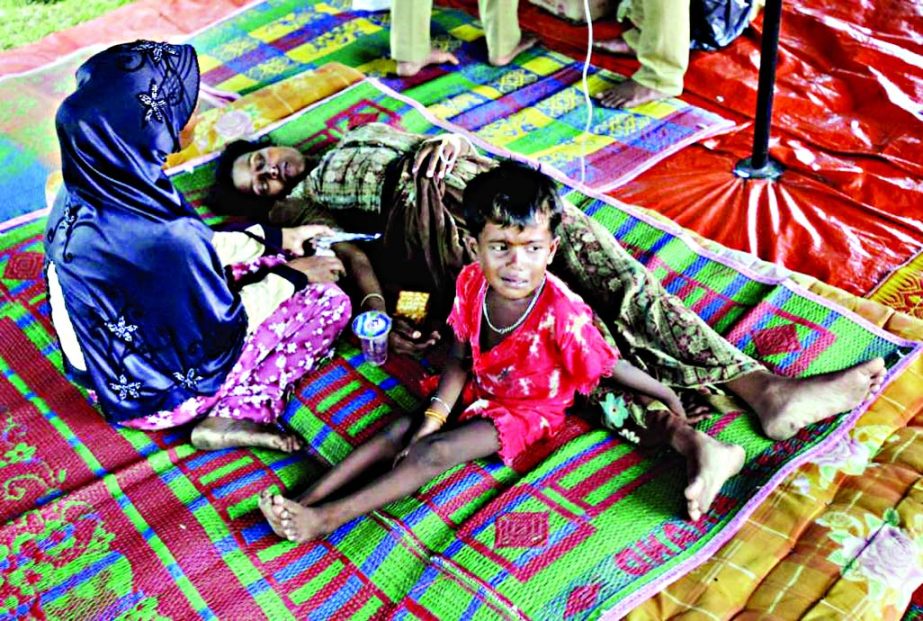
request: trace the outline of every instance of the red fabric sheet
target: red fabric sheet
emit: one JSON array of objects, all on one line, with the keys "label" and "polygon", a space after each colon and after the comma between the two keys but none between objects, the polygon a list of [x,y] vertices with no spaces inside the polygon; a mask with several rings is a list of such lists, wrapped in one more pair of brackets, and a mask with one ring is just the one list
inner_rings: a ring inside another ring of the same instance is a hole
[{"label": "red fabric sheet", "polygon": [[[713,53],[693,52],[683,98],[738,122],[737,131],[685,149],[612,194],[617,198],[657,210],[677,222],[727,246],[751,252],[862,296],[885,276],[923,248],[923,38],[922,6],[896,0],[841,3],[831,0],[806,0],[783,5],[771,148],[771,154],[788,168],[780,182],[742,181],[730,174],[735,162],[750,155],[760,53],[761,16],[745,34],[726,49]],[[520,3],[521,26],[538,34],[545,44],[582,61],[586,47],[587,27],[572,25],[524,1]],[[629,74],[637,68],[637,61],[594,52],[593,64]],[[594,23],[595,39],[610,37],[622,31],[611,18]],[[476,12],[476,0],[445,0],[442,4]]]}]

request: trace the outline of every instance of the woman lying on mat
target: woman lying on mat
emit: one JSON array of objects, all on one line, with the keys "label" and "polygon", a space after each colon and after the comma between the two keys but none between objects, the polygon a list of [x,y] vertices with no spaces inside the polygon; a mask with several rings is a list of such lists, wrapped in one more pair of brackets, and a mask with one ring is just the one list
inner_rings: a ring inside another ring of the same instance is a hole
[{"label": "woman lying on mat", "polygon": [[[290,452],[300,446],[299,440],[275,427],[291,386],[325,356],[350,316],[350,301],[333,282],[342,274],[343,266],[336,258],[302,257],[271,261],[262,256],[281,247],[294,255],[305,254],[302,245],[316,235],[331,233],[327,227],[253,227],[246,233],[213,233],[161,171],[166,155],[178,148],[181,131],[195,109],[199,83],[197,58],[193,47],[140,41],[116,46],[91,57],[77,72],[77,90],[62,103],[55,119],[62,152],[64,185],[49,216],[45,240],[46,272],[52,318],[64,355],[65,366],[74,379],[95,393],[108,420],[139,429],[162,429],[205,417],[192,431],[192,442],[199,448],[213,449],[234,446],[261,446]],[[234,269],[248,278],[236,288],[225,275],[232,264],[244,263]]]},{"label": "woman lying on mat", "polygon": [[[471,248],[479,260],[463,268],[457,280],[455,299],[448,323],[453,332],[452,352],[434,396],[417,427],[409,415],[400,418],[320,478],[297,502],[264,492],[259,506],[277,535],[299,543],[327,535],[346,522],[413,493],[446,470],[464,462],[497,454],[508,466],[540,440],[550,438],[563,428],[567,410],[573,403],[576,391],[588,395],[605,375],[617,389],[628,389],[661,406],[677,424],[669,442],[690,460],[690,470],[697,469],[686,491],[690,518],[698,520],[725,481],[741,469],[745,455],[741,447],[724,444],[691,427],[676,393],[643,371],[622,360],[594,325],[592,310],[558,278],[547,272],[559,243],[555,233],[564,208],[551,178],[522,164],[509,161],[476,176],[463,194]],[[329,498],[364,475],[372,466],[395,463],[395,467],[358,491],[334,500]],[[457,420],[446,431],[441,430],[450,416]]]},{"label": "woman lying on mat", "polygon": [[[376,122],[352,130],[314,165],[294,148],[236,142],[223,154],[210,204],[213,208],[279,223],[301,223],[323,207],[346,230],[383,231],[383,242],[372,260],[382,282],[404,289],[432,292],[431,319],[436,326],[450,311],[455,281],[462,268],[476,259],[465,242],[467,226],[461,203],[462,192],[470,180],[497,163],[479,155],[464,137],[449,134],[435,138],[411,134]],[[677,298],[666,291],[660,281],[618,244],[610,231],[565,200],[559,232],[560,244],[551,270],[595,310],[602,333],[624,358],[669,386],[697,398],[703,389],[720,385],[745,401],[755,412],[765,433],[773,439],[788,439],[806,425],[854,408],[881,385],[885,369],[883,359],[873,359],[845,370],[806,378],[790,378],[776,375],[734,347]],[[645,419],[644,407],[626,402],[603,383],[592,398],[603,404],[604,420],[610,427],[624,427],[626,405],[635,421]],[[415,351],[430,346],[439,335],[403,326],[402,351]]]}]

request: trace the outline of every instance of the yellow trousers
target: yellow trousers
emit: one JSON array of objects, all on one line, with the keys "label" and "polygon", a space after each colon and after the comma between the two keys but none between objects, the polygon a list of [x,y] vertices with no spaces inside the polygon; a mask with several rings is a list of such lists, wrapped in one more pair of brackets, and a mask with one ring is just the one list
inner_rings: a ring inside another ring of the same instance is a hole
[{"label": "yellow trousers", "polygon": [[[393,0],[391,15],[391,37],[390,42],[392,58],[399,62],[422,63],[429,55],[431,50],[430,31],[430,24],[432,9],[432,0]],[[479,14],[484,27],[489,59],[493,60],[508,54],[519,44],[521,37],[517,14],[518,0],[479,0]]]}]

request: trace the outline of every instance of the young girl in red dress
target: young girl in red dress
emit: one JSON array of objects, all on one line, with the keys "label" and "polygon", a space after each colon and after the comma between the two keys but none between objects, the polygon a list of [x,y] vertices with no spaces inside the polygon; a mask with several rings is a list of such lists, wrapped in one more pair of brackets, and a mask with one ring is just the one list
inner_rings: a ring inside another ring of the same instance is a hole
[{"label": "young girl in red dress", "polygon": [[[591,309],[548,269],[559,243],[554,231],[561,218],[562,206],[553,181],[540,172],[514,162],[506,162],[472,179],[464,194],[466,221],[478,262],[464,268],[457,279],[455,304],[448,320],[454,334],[453,350],[431,402],[415,432],[411,417],[403,417],[344,459],[296,501],[264,493],[260,508],[278,535],[298,543],[327,535],[346,522],[413,493],[446,470],[463,462],[498,454],[507,466],[538,441],[554,435],[561,429],[576,392],[589,394],[604,375],[631,392],[663,404],[672,417],[685,422],[685,442],[669,443],[693,461],[692,444],[727,450],[736,448],[742,463],[742,449],[721,444],[690,427],[676,392],[620,358],[595,327]],[[394,461],[394,468],[356,492],[334,500],[323,501],[374,465]],[[690,514],[695,520],[705,507],[691,503]],[[460,410],[456,423],[442,430],[450,415]]]}]

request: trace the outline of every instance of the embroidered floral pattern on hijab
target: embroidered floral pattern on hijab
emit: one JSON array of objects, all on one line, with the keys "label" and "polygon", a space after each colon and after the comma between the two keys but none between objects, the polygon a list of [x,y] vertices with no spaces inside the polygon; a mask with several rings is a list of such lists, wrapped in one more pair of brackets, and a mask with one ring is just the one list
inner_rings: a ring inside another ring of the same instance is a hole
[{"label": "embroidered floral pattern on hijab", "polygon": [[164,158],[178,147],[178,136],[194,111],[199,85],[199,70],[195,51],[191,46],[141,41],[114,46],[89,58],[77,71],[77,89],[61,104],[55,120],[62,154],[63,188],[49,216],[46,238],[46,261],[54,263],[64,302],[88,370],[79,380],[97,392],[100,406],[111,420],[124,421],[171,409],[194,396],[214,395],[239,358],[246,333],[246,316],[239,297],[232,292],[210,241],[212,233],[163,172]]}]

